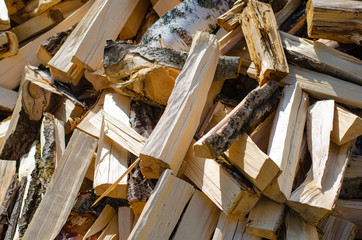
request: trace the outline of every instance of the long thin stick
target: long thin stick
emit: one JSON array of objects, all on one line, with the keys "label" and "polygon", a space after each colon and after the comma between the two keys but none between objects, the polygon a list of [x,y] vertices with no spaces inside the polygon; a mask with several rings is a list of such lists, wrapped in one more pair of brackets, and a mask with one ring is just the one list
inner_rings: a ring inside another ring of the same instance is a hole
[{"label": "long thin stick", "polygon": [[92,207],[96,204],[103,198],[112,191],[123,178],[134,168],[141,159],[139,158],[137,158],[135,162],[120,176],[105,192],[93,203],[91,207]]}]

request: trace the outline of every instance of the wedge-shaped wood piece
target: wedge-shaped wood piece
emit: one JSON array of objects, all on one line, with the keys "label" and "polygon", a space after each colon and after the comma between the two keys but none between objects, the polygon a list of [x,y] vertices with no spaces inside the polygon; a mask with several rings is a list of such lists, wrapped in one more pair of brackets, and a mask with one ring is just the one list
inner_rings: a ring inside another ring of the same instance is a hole
[{"label": "wedge-shaped wood piece", "polygon": [[97,233],[106,227],[116,213],[114,209],[109,205],[107,204],[102,211],[96,220],[91,227],[84,236],[83,238],[86,239]]},{"label": "wedge-shaped wood piece", "polygon": [[0,0],[0,31],[6,30],[10,28],[10,20],[7,7],[5,1],[6,0]]},{"label": "wedge-shaped wood piece", "polygon": [[195,36],[190,52],[183,69],[177,78],[166,108],[161,118],[152,132],[140,154],[141,161],[140,163],[141,171],[146,178],[158,178],[164,169],[169,168],[176,174],[178,171],[185,155],[199,124],[202,111],[207,99],[208,94],[215,72],[219,56],[219,51],[216,37],[205,32],[198,32]]},{"label": "wedge-shaped wood piece", "polygon": [[342,186],[339,197],[343,199],[361,199],[362,197],[362,193],[359,189],[359,187],[362,183],[362,156],[352,156],[348,164],[343,181]]},{"label": "wedge-shaped wood piece", "polygon": [[330,76],[294,66],[290,65],[290,73],[284,79],[279,82],[282,85],[298,83],[302,89],[312,96],[318,98],[333,99],[337,102],[341,103],[355,107],[362,108],[362,95],[360,94],[362,90],[362,86],[347,82],[341,80]]},{"label": "wedge-shaped wood piece", "polygon": [[250,56],[256,66],[259,84],[262,85],[270,80],[279,80],[286,76],[289,72],[288,65],[279,34],[276,20],[271,5],[257,1],[253,0],[249,1],[247,6],[242,13],[241,18],[241,24],[245,39],[249,50]]},{"label": "wedge-shaped wood piece", "polygon": [[359,230],[356,237],[361,239],[362,235],[362,220],[360,217],[362,213],[362,201],[358,200],[346,200],[338,199],[335,204],[335,208],[334,211],[332,215],[338,218],[346,220],[356,224]]},{"label": "wedge-shaped wood piece", "polygon": [[10,125],[4,138],[3,143],[0,149],[0,159],[18,160],[27,152],[34,141],[37,138],[41,123],[43,112],[54,112],[56,108],[55,108],[61,98],[61,94],[50,84],[49,79],[43,78],[40,71],[36,71],[27,66],[25,69],[25,76],[19,90],[18,97],[11,119]]},{"label": "wedge-shaped wood piece", "polygon": [[305,222],[305,220],[292,210],[289,210],[286,214],[285,220],[286,232],[286,239],[305,240],[317,240],[319,239],[317,229],[316,227],[310,224]]},{"label": "wedge-shaped wood piece", "polygon": [[6,194],[8,188],[10,184],[12,176],[14,175],[16,168],[16,161],[8,160],[0,160],[0,202],[2,203]]},{"label": "wedge-shaped wood piece", "polygon": [[191,145],[184,160],[185,167],[184,174],[187,177],[202,191],[225,213],[241,219],[243,219],[255,205],[260,198],[246,181],[240,178],[239,179],[235,178],[217,162],[213,159],[208,159],[196,157],[193,156],[192,145]]},{"label": "wedge-shaped wood piece", "polygon": [[246,228],[249,233],[269,239],[277,239],[277,232],[282,222],[283,217],[284,205],[273,201],[263,196],[256,205],[251,211],[248,217]]},{"label": "wedge-shaped wood piece", "polygon": [[132,230],[134,222],[134,216],[132,211],[130,207],[120,207],[118,210],[118,230],[119,240],[127,240],[128,237]]},{"label": "wedge-shaped wood piece", "polygon": [[241,43],[244,38],[243,32],[241,28],[242,27],[236,27],[236,28],[232,30],[225,35],[219,40],[220,50],[220,54],[222,54],[222,55],[227,53],[236,46]]},{"label": "wedge-shaped wood piece", "polygon": [[297,189],[293,191],[287,203],[291,208],[297,212],[308,222],[314,225],[316,225],[324,218],[328,215],[331,214],[340,189],[342,184],[343,178],[353,143],[352,141],[340,146],[339,146],[331,142],[329,149],[329,156],[326,167],[323,171],[327,174],[322,182],[322,189],[318,188],[313,178],[312,167],[305,180]]},{"label": "wedge-shaped wood piece", "polygon": [[170,170],[165,170],[161,176],[150,198],[147,202],[142,212],[142,213],[128,238],[129,240],[136,239],[169,239],[186,205],[192,196],[195,190],[190,184],[172,175]]},{"label": "wedge-shaped wood piece", "polygon": [[360,27],[362,23],[362,5],[360,1],[356,0],[348,0],[350,1],[343,0],[331,2],[324,0],[310,0],[307,5],[307,13],[308,33],[309,37],[330,39],[345,43],[354,43],[360,45],[362,44],[362,36],[360,31]]},{"label": "wedge-shaped wood piece", "polygon": [[340,145],[352,140],[358,137],[358,136],[362,135],[362,119],[358,116],[349,111],[342,107],[336,104],[335,107],[333,122],[333,129],[331,135],[331,140],[335,143],[339,144]]},{"label": "wedge-shaped wood piece", "polygon": [[227,152],[225,152],[226,155],[231,164],[235,167],[250,181],[261,191],[264,191],[267,186],[280,174],[280,169],[277,164],[258,148],[258,147],[248,135],[244,133],[236,142],[232,144]]},{"label": "wedge-shaped wood piece", "polygon": [[16,34],[10,31],[3,31],[5,32],[0,32],[0,59],[2,58],[6,58],[17,54],[19,46],[18,41]]},{"label": "wedge-shaped wood piece", "polygon": [[[79,190],[86,172],[91,161],[97,145],[97,140],[90,136],[77,130],[75,130],[68,144],[60,165],[54,175],[41,202],[27,230],[23,239],[42,239],[46,240],[53,239],[57,236],[67,219]],[[50,229],[48,223],[52,221],[52,226]]]},{"label": "wedge-shaped wood piece", "polygon": [[183,1],[177,0],[158,0],[156,4],[153,7],[157,14],[161,17],[167,12],[175,7]]},{"label": "wedge-shaped wood piece", "polygon": [[107,226],[103,231],[101,234],[97,239],[98,240],[118,240],[118,224],[119,226],[118,219],[118,214],[115,214],[108,225]]},{"label": "wedge-shaped wood piece", "polygon": [[307,129],[307,136],[308,148],[312,158],[313,178],[315,183],[318,188],[322,189],[322,185],[323,179],[327,173],[324,170],[326,169],[329,151],[330,140],[330,136],[333,128],[334,106],[334,100],[323,100],[317,102],[308,108]]},{"label": "wedge-shaped wood piece", "polygon": [[0,69],[0,86],[10,89],[13,89],[19,86],[22,77],[24,72],[24,68],[26,64],[30,64],[36,66],[40,64],[36,56],[36,52],[40,44],[47,39],[52,36],[61,31],[64,31],[68,29],[72,26],[80,21],[86,12],[87,12],[94,1],[91,0],[85,4],[71,15],[59,24],[39,37],[19,49],[18,53],[14,56],[4,59],[0,61],[1,68]]},{"label": "wedge-shaped wood piece", "polygon": [[356,225],[348,221],[331,216],[330,216],[324,220],[320,227],[324,234],[323,235],[322,240],[334,239],[337,240],[351,240],[355,239],[358,229]]},{"label": "wedge-shaped wood piece", "polygon": [[1,98],[0,109],[1,112],[7,112],[11,113],[15,106],[17,99],[17,95],[19,94],[15,91],[0,87],[0,94]]},{"label": "wedge-shaped wood piece", "polygon": [[225,13],[218,17],[218,22],[219,26],[223,28],[228,32],[229,32],[235,28],[238,27],[240,27],[239,19],[244,8],[246,7],[247,1],[243,0],[239,0],[235,2],[232,8]]},{"label": "wedge-shaped wood piece", "polygon": [[210,239],[213,234],[219,218],[220,211],[218,207],[203,193],[197,190],[196,190],[187,207],[180,221],[173,239],[176,240],[191,239],[189,240]]},{"label": "wedge-shaped wood piece", "polygon": [[345,80],[351,82],[362,85],[362,71],[360,67],[362,63],[359,59],[318,42],[294,36],[285,32],[279,31],[283,46],[286,52],[288,59],[298,66],[304,67]]},{"label": "wedge-shaped wood piece", "polygon": [[273,124],[274,118],[275,120],[276,111],[275,111],[269,115],[250,135],[250,137],[259,148],[261,150],[265,153],[267,153],[269,145],[269,138],[264,136],[270,136],[271,131]]},{"label": "wedge-shaped wood piece", "polygon": [[57,167],[60,163],[61,158],[63,154],[65,151],[66,146],[65,139],[65,131],[64,122],[60,121],[59,120],[55,118],[54,121],[54,136],[55,140],[56,158],[57,161],[56,164]]},{"label": "wedge-shaped wood piece", "polygon": [[217,157],[225,151],[246,131],[263,117],[270,113],[278,99],[279,93],[278,87],[275,81],[270,81],[270,82],[253,90],[221,121],[200,139],[196,143],[194,146],[194,150],[195,156],[207,158],[212,158]]}]

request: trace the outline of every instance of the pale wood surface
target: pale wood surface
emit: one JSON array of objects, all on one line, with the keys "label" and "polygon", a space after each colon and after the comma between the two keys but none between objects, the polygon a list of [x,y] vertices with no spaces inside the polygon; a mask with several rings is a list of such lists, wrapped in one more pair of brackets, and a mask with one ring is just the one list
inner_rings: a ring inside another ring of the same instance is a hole
[{"label": "pale wood surface", "polygon": [[[75,130],[63,156],[62,164],[58,168],[53,177],[42,200],[29,225],[24,237],[24,240],[31,239],[48,240],[56,237],[66,221],[74,202],[75,197],[77,195],[87,169],[90,163],[98,141],[94,138],[77,130]],[[49,222],[52,222],[52,227],[49,229]],[[82,162],[78,160],[82,158]]]},{"label": "pale wood surface", "polygon": [[246,7],[247,1],[241,0],[237,1],[236,0],[232,8],[225,13],[218,17],[218,22],[219,26],[226,30],[228,32],[229,32],[235,28],[240,26],[239,20],[242,12],[245,7]]},{"label": "pale wood surface", "polygon": [[346,200],[338,199],[335,203],[335,209],[332,215],[338,218],[344,219],[353,223],[356,224],[359,230],[357,234],[357,238],[362,238],[362,221],[361,217],[362,213],[362,201],[358,200]]},{"label": "pale wood surface", "polygon": [[129,39],[135,37],[146,14],[151,1],[147,0],[139,0],[138,3],[134,9],[128,20],[124,26],[119,34],[118,39],[123,40]]},{"label": "pale wood surface", "polygon": [[120,207],[118,210],[118,230],[119,240],[127,240],[128,237],[132,230],[134,222],[134,216],[132,211],[130,207]]},{"label": "pale wood surface", "polygon": [[208,94],[215,72],[219,56],[219,51],[217,41],[215,36],[204,32],[198,32],[195,36],[190,52],[183,69],[177,78],[166,108],[162,116],[142,150],[140,156],[142,160],[140,164],[142,172],[146,178],[158,178],[165,168],[170,168],[176,175],[190,143],[198,127],[203,108],[206,102]]},{"label": "pale wood surface", "polygon": [[322,185],[323,179],[327,173],[325,171],[328,158],[330,137],[333,128],[334,106],[334,100],[324,100],[317,102],[308,108],[307,127],[307,136],[308,148],[312,158],[313,178],[315,183],[318,188],[322,189]]},{"label": "pale wood surface", "polygon": [[6,30],[10,28],[10,19],[8,14],[8,10],[6,4],[5,5],[5,0],[0,0],[0,31]]},{"label": "pale wood surface", "polygon": [[65,133],[64,122],[61,121],[55,118],[54,119],[54,134],[55,140],[56,158],[56,165],[54,166],[58,166],[60,163],[61,158],[65,150],[65,145],[66,147],[65,140]]},{"label": "pale wood surface", "polygon": [[214,231],[217,224],[220,212],[219,208],[203,193],[197,190],[196,190],[187,207],[182,217],[178,226],[175,234],[172,240],[182,240],[186,239],[191,240],[210,239]]},{"label": "pale wood surface", "polygon": [[83,238],[86,239],[89,237],[90,237],[103,229],[104,229],[114,216],[115,216],[116,212],[114,209],[114,208],[107,204],[102,211],[96,220],[84,236]]},{"label": "pale wood surface", "polygon": [[319,239],[317,229],[316,227],[312,225],[305,222],[303,218],[301,218],[298,214],[291,210],[289,210],[286,214],[285,220],[286,230],[286,239],[305,240],[317,240]]},{"label": "pale wood surface", "polygon": [[30,42],[23,47],[19,49],[18,53],[12,57],[6,58],[0,61],[1,68],[0,69],[0,86],[5,87],[3,88],[13,89],[19,86],[21,78],[23,74],[23,69],[26,64],[30,64],[36,66],[41,63],[37,60],[36,53],[38,47],[41,43],[58,32],[63,31],[69,28],[81,20],[90,7],[95,1],[91,0],[55,27],[43,34],[39,37],[31,42]]},{"label": "pale wood surface", "polygon": [[6,133],[10,125],[11,119],[12,118],[9,118],[5,120],[0,123],[0,147],[2,143],[4,139],[4,138],[6,135]]},{"label": "pale wood surface", "polygon": [[82,117],[81,116],[85,111],[84,107],[74,102],[66,96],[63,96],[62,100],[60,102],[56,111],[54,115],[58,120],[63,122],[64,123],[65,133],[66,134],[70,133],[74,128],[75,126],[74,122],[76,122],[78,118]]},{"label": "pale wood surface", "polygon": [[0,32],[0,46],[1,50],[0,55],[0,59],[5,58],[7,58],[16,55],[18,52],[19,45],[17,36],[16,35],[16,34],[10,31],[3,31],[5,32]]},{"label": "pale wood surface", "polygon": [[238,223],[238,219],[234,217],[221,212],[219,217],[218,221],[212,240],[231,240],[235,239],[233,238],[235,234],[237,227]]},{"label": "pale wood surface", "polygon": [[0,202],[2,203],[5,196],[8,188],[10,184],[12,177],[15,172],[16,168],[16,161],[8,160],[0,160]]},{"label": "pale wood surface", "polygon": [[279,11],[275,14],[276,20],[278,24],[278,28],[292,13],[301,5],[302,1],[300,0],[288,0],[285,6]]},{"label": "pale wood surface", "polygon": [[158,0],[156,4],[153,7],[157,14],[161,17],[168,11],[175,7],[176,6],[182,2],[179,0]]},{"label": "pale wood surface", "polygon": [[36,8],[35,8],[33,13],[34,15],[38,15],[45,11],[56,4],[60,2],[62,0],[39,0]]},{"label": "pale wood surface", "polygon": [[260,150],[261,150],[265,153],[267,153],[269,145],[269,137],[265,137],[270,135],[273,124],[274,119],[276,114],[276,111],[275,111],[269,115],[250,135],[251,139],[256,143]]},{"label": "pale wood surface", "polygon": [[330,216],[324,220],[320,227],[324,234],[323,235],[322,240],[327,240],[331,239],[338,240],[354,240],[356,236],[358,230],[356,225],[348,221],[331,216]]},{"label": "pale wood surface", "polygon": [[103,231],[99,237],[98,236],[97,240],[118,240],[118,214],[115,214],[108,225],[107,226]]},{"label": "pale wood surface", "polygon": [[171,234],[179,219],[185,206],[192,196],[195,190],[190,184],[172,175],[170,170],[165,170],[161,176],[154,190],[146,204],[141,214],[128,239],[128,240],[137,239],[146,239],[153,240],[169,239]]},{"label": "pale wood surface", "polygon": [[352,140],[358,137],[358,136],[362,135],[362,119],[358,116],[349,111],[342,107],[336,104],[335,107],[333,122],[333,129],[331,135],[331,140],[335,143],[339,144],[340,145]]},{"label": "pale wood surface", "polygon": [[0,88],[0,93],[1,99],[0,108],[1,110],[12,111],[15,106],[17,99],[18,92],[1,87]]}]

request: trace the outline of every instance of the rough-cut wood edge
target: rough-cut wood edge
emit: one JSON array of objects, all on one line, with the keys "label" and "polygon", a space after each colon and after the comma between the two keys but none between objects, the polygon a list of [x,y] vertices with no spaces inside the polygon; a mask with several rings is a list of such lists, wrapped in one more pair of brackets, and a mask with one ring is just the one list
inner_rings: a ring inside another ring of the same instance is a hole
[{"label": "rough-cut wood edge", "polygon": [[[6,58],[17,54],[19,46],[18,39],[15,33],[14,33],[10,31],[4,31],[6,32],[1,32],[0,34],[4,34],[7,36],[8,40],[8,42],[5,47],[6,51],[2,51],[3,49],[1,49],[0,54],[0,59],[2,58]],[[0,46],[2,48],[5,46]]]}]

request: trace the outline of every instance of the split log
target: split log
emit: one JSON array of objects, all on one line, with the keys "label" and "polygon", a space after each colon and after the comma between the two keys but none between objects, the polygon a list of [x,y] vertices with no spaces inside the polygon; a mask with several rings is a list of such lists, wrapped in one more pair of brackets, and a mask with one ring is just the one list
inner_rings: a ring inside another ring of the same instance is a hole
[{"label": "split log", "polygon": [[40,64],[36,57],[36,52],[40,44],[50,37],[61,31],[64,31],[80,21],[84,15],[89,9],[93,2],[93,0],[91,0],[76,11],[66,19],[56,26],[36,39],[19,49],[18,53],[12,57],[6,58],[0,61],[1,68],[0,69],[0,86],[10,89],[14,89],[19,85],[24,72],[24,65],[29,64],[36,66]]},{"label": "split log", "polygon": [[219,217],[220,211],[216,205],[203,193],[197,190],[196,190],[189,203],[178,225],[177,229],[173,238],[175,240],[181,240],[185,239],[192,240],[206,239],[210,239],[216,227]]},{"label": "split log", "polygon": [[[140,99],[144,101],[159,104],[165,106],[174,86],[176,78],[185,65],[188,54],[187,52],[173,50],[166,48],[159,48],[130,44],[131,43],[109,41],[104,50],[104,57],[103,62],[106,75],[110,82],[108,85],[113,83],[115,88],[123,94],[128,95],[136,99]],[[220,56],[214,77],[214,81],[220,81],[237,77],[239,71],[240,59],[235,57]]]},{"label": "split log", "polygon": [[239,0],[234,3],[232,8],[222,15],[217,18],[218,22],[218,25],[224,29],[228,32],[229,32],[239,26],[240,26],[239,19],[241,16],[242,11],[243,11],[247,4],[247,1],[245,0]]},{"label": "split log", "polygon": [[130,208],[128,207],[120,207],[118,210],[118,234],[119,240],[127,240],[127,239],[131,232],[133,227],[134,221],[134,216]]},{"label": "split log", "polygon": [[0,109],[0,114],[7,113],[11,114],[16,104],[17,98],[18,93],[15,91],[0,87],[0,94],[1,98]]},{"label": "split log", "polygon": [[343,179],[344,172],[347,164],[353,143],[352,141],[340,146],[338,146],[331,141],[329,151],[329,156],[326,167],[323,171],[327,173],[322,185],[322,190],[317,187],[313,178],[313,174],[312,170],[309,171],[305,180],[297,189],[293,191],[287,203],[291,208],[297,212],[308,222],[314,225],[316,225],[323,219],[331,213],[339,192]]},{"label": "split log", "polygon": [[300,0],[288,0],[282,9],[275,14],[276,19],[278,26],[279,27],[290,15],[294,13],[294,12],[302,3],[302,1]]},{"label": "split log", "polygon": [[220,54],[223,55],[229,52],[229,51],[240,43],[241,43],[244,38],[244,35],[242,30],[240,27],[236,27],[236,28],[232,30],[229,32],[219,40],[220,50]]},{"label": "split log", "polygon": [[[138,44],[141,40],[144,34],[150,26],[152,26],[159,18],[158,14],[157,14],[153,8],[149,8],[151,9],[148,9],[148,12],[142,22],[139,31],[138,31],[135,39]],[[151,1],[152,3],[152,0]]]},{"label": "split log", "polygon": [[[25,240],[30,239],[54,239],[58,234],[65,222],[72,208],[74,200],[79,190],[81,184],[94,153],[97,143],[96,139],[88,135],[75,130],[68,144],[62,160],[61,159],[62,164],[58,168],[43,198],[27,230],[23,239]],[[52,228],[49,228],[47,222],[53,222]],[[80,157],[83,161],[78,161]]]},{"label": "split log", "polygon": [[358,136],[362,135],[362,120],[361,118],[342,107],[336,104],[335,106],[333,122],[333,129],[331,135],[331,140],[335,143],[340,145],[352,140],[356,139]]},{"label": "split log", "polygon": [[261,150],[262,150],[266,155],[268,150],[269,144],[269,138],[264,136],[270,136],[270,134],[272,129],[274,118],[275,120],[276,111],[275,111],[269,115],[250,135],[250,137],[259,148]]},{"label": "split log", "polygon": [[11,115],[10,117],[0,123],[0,146],[1,146],[5,136],[6,136],[6,133],[10,125],[11,119]]},{"label": "split log", "polygon": [[360,28],[362,21],[362,14],[361,16],[362,6],[360,1],[353,0],[347,1],[330,2],[323,0],[310,0],[307,5],[307,13],[308,33],[309,37],[316,38],[323,38],[335,40],[344,43],[355,43],[361,46],[362,42],[362,38]]},{"label": "split log", "polygon": [[[231,169],[227,169],[225,165],[222,166],[213,159],[193,157],[192,144],[191,145],[184,160],[185,167],[184,168],[184,175],[189,179],[214,202],[224,213],[232,215],[242,220],[256,204],[260,197],[253,189],[251,184],[234,170]],[[218,179],[214,177],[218,175]]]},{"label": "split log", "polygon": [[176,50],[189,51],[192,41],[192,35],[201,30],[211,33],[217,28],[217,17],[226,12],[232,5],[234,1],[232,0],[221,1],[211,0],[185,0],[174,8],[166,13],[145,32],[140,42],[141,45],[146,45],[152,47],[160,47],[159,34],[165,47]]},{"label": "split log", "polygon": [[75,26],[72,27],[68,29],[69,30],[59,32],[45,40],[44,42],[40,44],[39,48],[37,51],[36,55],[38,60],[46,67],[48,63],[52,58],[55,55],[66,40],[72,31],[74,30]]},{"label": "split log", "polygon": [[25,69],[25,76],[20,88],[16,105],[12,116],[10,125],[5,137],[0,152],[0,159],[4,159],[19,160],[21,156],[28,152],[31,145],[38,136],[43,112],[53,112],[57,104],[61,97],[61,94],[52,86],[50,84],[48,79],[44,79],[40,71],[36,71],[27,66]]},{"label": "split log", "polygon": [[285,221],[286,231],[285,235],[285,239],[306,240],[317,240],[319,239],[318,234],[316,227],[310,224],[305,222],[303,218],[302,218],[296,213],[292,210],[289,210],[286,214]]},{"label": "split log", "polygon": [[338,199],[335,204],[335,208],[333,213],[331,214],[334,216],[341,219],[352,222],[352,223],[356,224],[359,230],[356,237],[361,239],[362,235],[362,221],[360,215],[361,217],[362,211],[362,201],[358,200],[344,200]]},{"label": "split log", "polygon": [[[192,196],[195,190],[190,184],[172,175],[170,170],[165,170],[161,176],[150,198],[147,202],[141,215],[128,238],[129,240],[136,239],[166,239],[170,238],[171,234],[179,219],[187,203]],[[170,209],[172,209],[172,214],[170,214]]]},{"label": "split log", "polygon": [[168,101],[167,106],[160,120],[148,139],[140,154],[141,161],[140,163],[141,171],[146,178],[159,178],[163,170],[170,168],[176,174],[178,172],[184,157],[187,151],[188,144],[192,139],[198,127],[203,108],[206,102],[208,94],[216,68],[219,55],[218,45],[215,36],[207,33],[198,32],[195,36],[190,52],[183,69],[175,82],[175,86]]},{"label": "split log", "polygon": [[116,214],[111,220],[110,222],[97,239],[98,240],[117,240],[118,238],[118,215]]},{"label": "split log", "polygon": [[334,106],[334,100],[323,100],[317,102],[308,108],[307,129],[307,136],[308,148],[313,162],[312,167],[313,177],[316,187],[322,189],[322,183],[324,179],[326,174],[329,174],[325,170],[327,165],[327,161],[329,157],[330,137],[333,128]]},{"label": "split log", "polygon": [[39,15],[45,11],[61,1],[62,0],[38,0],[37,3],[38,3],[37,6],[32,13],[32,14],[37,15]]},{"label": "split log", "polygon": [[360,190],[359,191],[359,186],[361,186],[362,182],[362,156],[355,156],[350,159],[350,160],[347,166],[340,193],[339,197],[343,199],[360,199],[362,198],[362,194]]},{"label": "split log", "polygon": [[19,45],[17,36],[12,32],[10,31],[3,31],[5,32],[0,32],[0,59],[2,58],[6,58],[17,54],[18,52]]},{"label": "split log", "polygon": [[98,91],[99,90],[105,89],[110,87],[112,83],[110,82],[105,74],[105,72],[103,66],[101,68],[96,70],[96,71],[85,70],[84,77],[92,84],[94,89]]},{"label": "split log", "polygon": [[0,160],[0,203],[2,203],[6,194],[8,188],[11,183],[12,177],[15,173],[16,167],[16,161]]},{"label": "split log", "polygon": [[277,239],[277,232],[282,222],[284,216],[283,212],[284,212],[285,205],[273,201],[263,196],[256,205],[250,212],[247,222],[246,226],[247,232],[262,237],[269,239]]},{"label": "split log", "polygon": [[356,225],[348,221],[331,216],[328,217],[328,218],[324,220],[320,227],[324,234],[323,235],[322,240],[334,239],[337,240],[351,240],[355,239],[358,230]]},{"label": "split log", "polygon": [[241,24],[251,58],[255,64],[257,72],[259,84],[262,85],[271,79],[277,81],[286,76],[289,72],[288,65],[279,34],[276,20],[271,6],[268,4],[252,0],[248,2],[248,4],[241,16]]},{"label": "split log", "polygon": [[288,60],[297,65],[298,66],[308,68],[315,71],[333,76],[337,78],[341,79],[361,85],[362,85],[362,69],[359,67],[362,63],[359,59],[330,47],[329,47],[324,44],[306,39],[297,37],[281,31],[279,31],[280,35]]},{"label": "split log", "polygon": [[261,87],[259,87],[250,92],[239,105],[232,110],[222,121],[202,137],[194,146],[195,156],[209,158],[215,158],[228,149],[243,133],[247,131],[249,127],[255,124],[254,120],[258,120],[269,113],[270,113],[273,108],[273,104],[277,101],[279,94],[279,90],[275,81],[270,81],[269,83],[265,84]]},{"label": "split log", "polygon": [[307,109],[309,102],[308,97],[297,84],[291,86],[286,86],[283,91],[283,96],[279,104],[269,139],[268,155],[282,171],[281,175],[264,192],[264,194],[273,200],[282,203],[288,199],[292,191],[292,188],[299,160],[299,156],[304,130],[307,113]]},{"label": "split log", "polygon": [[153,6],[153,8],[160,17],[161,17],[167,12],[175,7],[183,1],[180,0],[158,0]]},{"label": "split log", "polygon": [[298,83],[302,89],[312,96],[318,99],[323,98],[329,99],[333,99],[337,102],[341,103],[355,107],[362,108],[362,97],[361,95],[362,87],[358,85],[340,80],[336,78],[323,74],[293,66],[290,66],[290,73],[284,79],[279,82],[282,85]]},{"label": "split log", "polygon": [[0,0],[0,31],[2,31],[6,30],[10,28],[10,20],[7,7],[5,3],[5,0]]},{"label": "split log", "polygon": [[227,156],[227,160],[235,167],[250,181],[261,191],[264,191],[267,186],[280,174],[280,169],[276,163],[258,148],[258,147],[248,135],[244,133],[236,142],[231,145],[229,149],[225,154]]},{"label": "split log", "polygon": [[107,225],[116,214],[116,211],[111,206],[107,204],[102,211],[96,220],[84,236],[83,239],[86,239],[92,236],[100,231],[106,227]]}]

